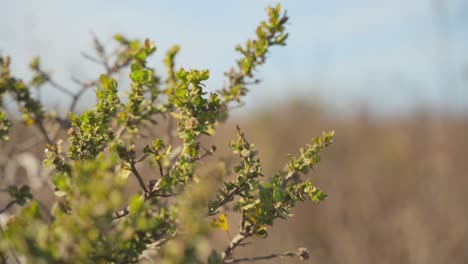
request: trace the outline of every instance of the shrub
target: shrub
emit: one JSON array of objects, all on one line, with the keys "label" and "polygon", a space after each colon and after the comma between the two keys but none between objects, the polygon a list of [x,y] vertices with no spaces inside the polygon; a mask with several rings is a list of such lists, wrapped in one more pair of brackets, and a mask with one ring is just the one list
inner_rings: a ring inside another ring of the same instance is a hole
[{"label": "shrub", "polygon": [[[254,77],[255,70],[265,62],[267,54],[273,46],[284,46],[288,35],[284,29],[288,18],[278,6],[266,9],[269,18],[257,27],[255,39],[235,48],[241,54],[236,66],[226,73],[228,84],[219,91],[206,94],[204,83],[210,75],[208,70],[176,69],[174,61],[179,49],[176,45],[168,51],[164,60],[168,78],[163,79],[145,62],[157,49],[148,39],[143,42],[116,35],[117,54],[114,58],[105,50],[98,38],[94,39],[98,59],[89,58],[104,65],[106,72],[96,80],[80,83],[81,88],[76,94],[54,81],[51,75],[42,69],[39,58],[34,59],[30,66],[34,76],[30,82],[25,82],[11,75],[9,57],[1,57],[0,96],[10,95],[19,107],[24,125],[36,127],[44,138],[45,152],[44,165],[51,169],[50,179],[55,189],[56,202],[51,212],[41,210],[39,201],[32,197],[28,186],[10,186],[3,190],[11,196],[10,202],[2,209],[1,214],[16,204],[24,206],[1,230],[0,255],[4,262],[9,258],[22,258],[28,262],[41,263],[134,263],[143,259],[147,252],[153,252],[152,258],[164,263],[233,263],[285,256],[308,258],[308,251],[303,248],[283,253],[247,258],[234,258],[232,253],[249,238],[266,238],[270,227],[276,219],[288,219],[295,204],[308,199],[318,203],[327,197],[304,176],[319,160],[319,152],[332,143],[333,132],[325,133],[300,150],[297,156],[291,155],[284,169],[269,177],[264,177],[256,150],[237,126],[236,138],[227,144],[238,157],[237,165],[231,167],[225,161],[207,169],[205,158],[216,151],[216,146],[206,147],[199,140],[214,134],[218,125],[225,121],[233,104],[239,104],[251,84],[259,82]],[[41,102],[32,96],[31,89],[49,84],[72,99],[68,118],[62,118],[45,109]],[[130,89],[127,100],[120,100],[117,81],[111,76],[130,66]],[[97,105],[81,114],[76,114],[76,105],[85,91],[96,86]],[[224,250],[218,253],[209,243],[210,235],[215,227],[228,233],[229,240]],[[0,138],[6,142],[12,122],[8,119],[6,111],[0,100]],[[168,133],[165,137],[143,138],[144,129],[161,129],[161,119],[166,125]],[[235,235],[231,237],[226,214],[240,214],[241,220]],[[136,177],[140,190],[129,198],[124,194],[130,177]],[[67,132],[67,142],[58,138],[63,134],[50,132],[53,125]],[[145,163],[152,168],[145,176],[141,169]]]}]

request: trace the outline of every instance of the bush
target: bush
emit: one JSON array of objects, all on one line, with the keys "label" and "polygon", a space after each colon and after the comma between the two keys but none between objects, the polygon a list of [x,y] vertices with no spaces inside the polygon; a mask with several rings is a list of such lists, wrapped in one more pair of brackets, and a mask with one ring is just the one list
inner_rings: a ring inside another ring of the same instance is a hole
[{"label": "bush", "polygon": [[[88,58],[105,66],[106,72],[99,79],[80,83],[82,89],[75,93],[54,81],[51,75],[42,69],[38,57],[30,65],[34,77],[27,83],[10,74],[9,57],[1,57],[0,98],[10,95],[20,108],[24,125],[37,127],[45,142],[44,165],[51,169],[50,178],[55,190],[56,201],[51,212],[41,210],[40,202],[32,197],[28,186],[10,186],[3,190],[11,195],[11,201],[1,210],[1,214],[16,204],[24,207],[1,229],[0,256],[5,263],[8,258],[37,263],[135,263],[149,256],[162,263],[233,263],[287,256],[308,259],[308,252],[304,247],[294,251],[250,258],[234,258],[232,253],[249,238],[267,238],[268,228],[277,219],[288,219],[296,203],[308,200],[319,203],[327,196],[303,176],[319,161],[319,152],[332,143],[333,132],[325,133],[303,148],[297,156],[291,155],[284,169],[269,177],[265,177],[255,149],[238,127],[236,138],[227,144],[238,157],[235,167],[222,160],[215,166],[207,166],[206,158],[216,151],[216,146],[206,147],[199,141],[214,134],[218,125],[225,121],[233,104],[239,104],[251,84],[259,82],[254,77],[255,70],[264,63],[271,47],[285,45],[288,34],[284,31],[288,18],[278,6],[266,9],[269,18],[257,27],[256,38],[236,47],[240,55],[236,66],[226,73],[228,84],[221,91],[205,94],[203,82],[209,78],[209,70],[176,70],[174,61],[180,47],[175,46],[166,52],[165,63],[168,77],[164,80],[145,62],[157,49],[148,39],[142,42],[115,35],[118,48],[115,56],[110,56],[96,36],[94,40],[98,59]],[[46,109],[39,100],[33,97],[31,90],[47,84],[72,98],[68,118],[63,118]],[[127,100],[121,101],[116,80],[111,77],[129,66],[131,85]],[[76,105],[85,91],[96,86],[96,106],[81,114],[76,114]],[[228,234],[229,240],[223,251],[218,252],[210,244],[210,235],[216,227]],[[13,122],[9,120],[6,109],[0,100],[0,138],[6,142]],[[143,136],[145,129],[161,129],[161,120],[166,124],[167,136],[149,139]],[[237,214],[242,218],[235,236],[231,237],[227,214]],[[135,177],[139,185],[138,193],[129,197],[124,194],[130,177]],[[60,133],[51,132],[54,125],[66,132],[67,142],[60,139]],[[150,166],[146,176],[142,171],[142,166]]]}]

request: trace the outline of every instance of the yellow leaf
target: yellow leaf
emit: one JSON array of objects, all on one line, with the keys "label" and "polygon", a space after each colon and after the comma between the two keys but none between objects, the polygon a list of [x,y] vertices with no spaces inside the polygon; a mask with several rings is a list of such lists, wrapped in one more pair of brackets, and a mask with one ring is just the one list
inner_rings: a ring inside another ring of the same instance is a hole
[{"label": "yellow leaf", "polygon": [[217,218],[213,219],[211,224],[212,224],[213,227],[219,228],[226,232],[228,231],[229,227],[228,228],[228,223],[226,215],[224,213],[220,215],[219,218]]},{"label": "yellow leaf", "polygon": [[261,225],[256,231],[253,235],[254,237],[261,238],[266,238],[268,235],[268,231],[266,226],[265,225]]},{"label": "yellow leaf", "polygon": [[125,121],[126,117],[126,113],[122,112],[119,112],[118,115],[119,120],[121,121]]},{"label": "yellow leaf", "polygon": [[24,120],[24,122],[26,126],[30,126],[34,124],[34,120],[32,118],[28,118]]}]

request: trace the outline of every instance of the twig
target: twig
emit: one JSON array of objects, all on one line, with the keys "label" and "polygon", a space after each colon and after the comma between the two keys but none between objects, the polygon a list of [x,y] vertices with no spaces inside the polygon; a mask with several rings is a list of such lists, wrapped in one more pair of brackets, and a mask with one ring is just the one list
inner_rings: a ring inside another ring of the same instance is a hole
[{"label": "twig", "polygon": [[162,179],[164,176],[163,170],[163,166],[161,160],[159,159],[158,158],[157,162],[159,170],[159,172]]},{"label": "twig", "polygon": [[223,259],[223,263],[228,263],[226,262],[225,262],[232,254],[235,248],[240,245],[242,241],[243,241],[251,235],[249,234],[244,234],[241,232],[242,233],[238,233],[231,241],[229,245],[222,254],[221,257]]},{"label": "twig", "polygon": [[173,135],[174,121],[172,117],[172,116],[169,115],[168,118],[167,132],[168,136],[168,144],[171,145],[173,144]]},{"label": "twig", "polygon": [[67,95],[72,96],[74,95],[74,93],[60,84],[53,80],[51,76],[47,73],[45,72],[41,69],[37,69],[37,73],[43,78],[44,78],[46,82],[47,82],[53,87]]},{"label": "twig", "polygon": [[108,73],[110,69],[110,67],[108,61],[109,60],[105,50],[104,46],[94,32],[91,32],[91,35],[93,35],[93,39],[95,47],[95,49],[98,55],[101,60],[102,64],[105,68]]},{"label": "twig", "polygon": [[[148,192],[144,194],[140,197],[140,199],[145,200],[150,199],[148,198],[160,196],[162,197],[166,197],[169,195],[159,194],[158,193],[160,189],[160,180],[153,182],[152,186],[150,183],[150,190],[149,194]],[[130,207],[129,205],[124,208],[113,213],[113,220],[115,220],[123,217],[129,214]]]},{"label": "twig", "polygon": [[[160,190],[160,184],[161,180],[151,180],[148,185],[149,189],[149,192],[145,192],[140,198],[146,201],[148,199],[152,197],[170,197],[175,195],[177,194],[162,194],[158,193]],[[168,169],[162,178],[168,176],[171,171],[177,167],[180,156],[184,153],[184,148],[181,148],[179,155],[174,156],[171,160],[171,164],[170,169]],[[129,212],[130,206],[126,206],[126,207],[120,210],[113,213],[113,220],[115,220],[123,217],[129,214]],[[133,166],[134,168],[134,163]],[[141,181],[140,184],[141,186]]]},{"label": "twig", "polygon": [[69,112],[74,112],[75,109],[79,99],[87,89],[98,84],[99,82],[96,80],[88,82],[82,82],[73,77],[71,79],[78,83],[82,83],[80,84],[82,85],[80,89],[77,93],[73,95],[72,102],[69,109]]},{"label": "twig", "polygon": [[13,200],[11,201],[2,209],[0,209],[0,214],[4,213],[6,211],[11,207],[17,202],[17,200]]},{"label": "twig", "polygon": [[[159,194],[160,188],[160,180],[151,180],[149,184],[149,188],[150,190],[149,192],[145,192],[140,198],[146,201],[148,199],[152,197],[170,197],[176,195],[174,194]],[[130,206],[126,206],[126,207],[113,213],[113,220],[115,220],[123,217],[129,214],[129,212]],[[174,158],[172,162],[172,164],[169,170],[168,169],[165,175],[168,175],[172,169],[173,170],[176,167],[178,163],[178,159]],[[182,148],[181,154],[183,153],[183,149]]]},{"label": "twig", "polygon": [[[73,97],[72,102],[69,109],[69,112],[74,112],[75,109],[78,102],[81,97],[90,87],[96,86],[100,83],[99,79],[86,82],[81,81],[76,78],[72,77],[72,80],[77,83],[81,85],[81,87],[79,91]],[[126,58],[126,60],[122,61],[121,61],[117,59],[113,65],[106,70],[106,74],[110,76],[116,73],[121,69],[125,67],[130,63],[131,59],[130,57]]]},{"label": "twig", "polygon": [[279,257],[298,257],[302,260],[310,258],[309,257],[309,252],[304,248],[299,248],[297,251],[293,252],[294,251],[289,251],[282,253],[273,254],[262,256],[254,257],[250,257],[235,259],[229,259],[224,261],[223,263],[238,263],[247,261],[250,262],[261,260],[266,260]]},{"label": "twig", "polygon": [[55,81],[48,75],[45,73],[41,71],[40,73],[45,77],[47,81],[51,86],[64,93],[72,97],[74,96],[74,93],[69,90],[63,86],[59,84]]},{"label": "twig", "polygon": [[211,149],[207,149],[201,145],[200,144],[201,149],[202,147],[204,151],[205,149],[205,153],[202,153],[204,154],[198,156],[197,159],[200,160],[208,156],[211,156],[216,150],[216,146],[214,145],[212,145]]},{"label": "twig", "polygon": [[94,63],[101,65],[105,64],[104,63],[98,59],[95,58],[90,55],[86,54],[88,53],[82,52],[81,51],[81,55],[85,58]]},{"label": "twig", "polygon": [[139,183],[141,188],[143,189],[145,194],[149,193],[148,192],[148,191],[145,184],[143,179],[136,168],[134,162],[130,162],[131,170],[133,174],[134,174],[137,179]]},{"label": "twig", "polygon": [[245,182],[238,186],[234,189],[232,191],[228,191],[228,192],[224,198],[225,199],[223,199],[217,203],[216,207],[210,208],[209,209],[209,216],[215,215],[219,212],[216,210],[228,203],[232,201],[236,195],[240,194],[244,189],[244,188],[248,186]]},{"label": "twig", "polygon": [[49,135],[46,130],[44,126],[44,125],[41,120],[38,120],[37,123],[37,125],[39,129],[43,135],[45,139],[49,145],[54,145],[52,140],[49,136]]}]

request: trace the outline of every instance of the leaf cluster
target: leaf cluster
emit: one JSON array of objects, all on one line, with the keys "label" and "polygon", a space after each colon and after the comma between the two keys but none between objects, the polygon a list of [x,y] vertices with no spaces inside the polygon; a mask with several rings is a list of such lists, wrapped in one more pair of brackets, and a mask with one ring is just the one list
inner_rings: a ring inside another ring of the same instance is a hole
[{"label": "leaf cluster", "polygon": [[[216,146],[207,147],[202,142],[201,137],[208,138],[214,134],[219,124],[226,120],[232,103],[239,102],[248,91],[248,86],[257,82],[253,74],[266,60],[271,47],[285,45],[288,35],[286,31],[287,16],[278,6],[266,8],[268,18],[257,27],[255,38],[236,48],[240,55],[236,67],[227,72],[228,85],[219,91],[207,94],[204,82],[211,76],[208,70],[176,68],[175,59],[180,49],[177,45],[167,51],[164,61],[168,78],[164,78],[146,62],[156,51],[156,45],[149,40],[132,40],[120,35],[115,36],[117,48],[110,54],[95,36],[94,41],[97,58],[84,54],[86,58],[103,66],[105,73],[95,80],[77,81],[81,88],[75,93],[54,81],[51,75],[42,69],[39,57],[29,64],[34,76],[28,84],[10,74],[9,57],[1,57],[0,94],[0,140],[7,140],[11,124],[1,98],[9,93],[20,108],[25,124],[37,127],[44,138],[46,151],[44,165],[51,169],[50,179],[55,189],[56,200],[52,210],[41,209],[40,202],[33,197],[28,186],[7,188],[13,202],[0,213],[16,204],[24,206],[9,222],[2,234],[0,253],[13,252],[34,263],[135,263],[141,261],[148,252],[154,252],[153,258],[163,263],[231,263],[289,256],[305,259],[309,256],[306,249],[250,258],[233,259],[233,252],[249,238],[267,238],[269,228],[276,220],[289,218],[296,203],[308,200],[319,203],[327,196],[305,176],[320,159],[319,153],[333,142],[333,132],[325,133],[300,150],[299,155],[290,157],[284,169],[271,176],[265,176],[254,145],[249,143],[238,126],[236,139],[227,144],[239,161],[232,169],[233,178],[228,177],[230,169],[226,164],[202,174],[205,158],[216,152]],[[33,97],[32,89],[48,85],[73,98],[68,117],[61,117],[46,109],[38,98]],[[90,87],[95,87],[96,105],[80,114],[73,112],[77,102]],[[229,236],[225,251],[218,252],[210,246],[209,239],[214,227],[222,229]],[[130,89],[123,99],[113,75],[129,66]],[[232,238],[228,222],[228,214],[238,214],[242,217],[238,231]],[[132,195],[124,195],[131,176],[139,184],[139,190]],[[165,121],[168,133],[166,137],[153,136],[152,130],[161,128],[159,123]],[[61,139],[48,128],[54,126],[66,131],[66,140]],[[151,170],[141,170],[145,166],[151,166]]]}]

